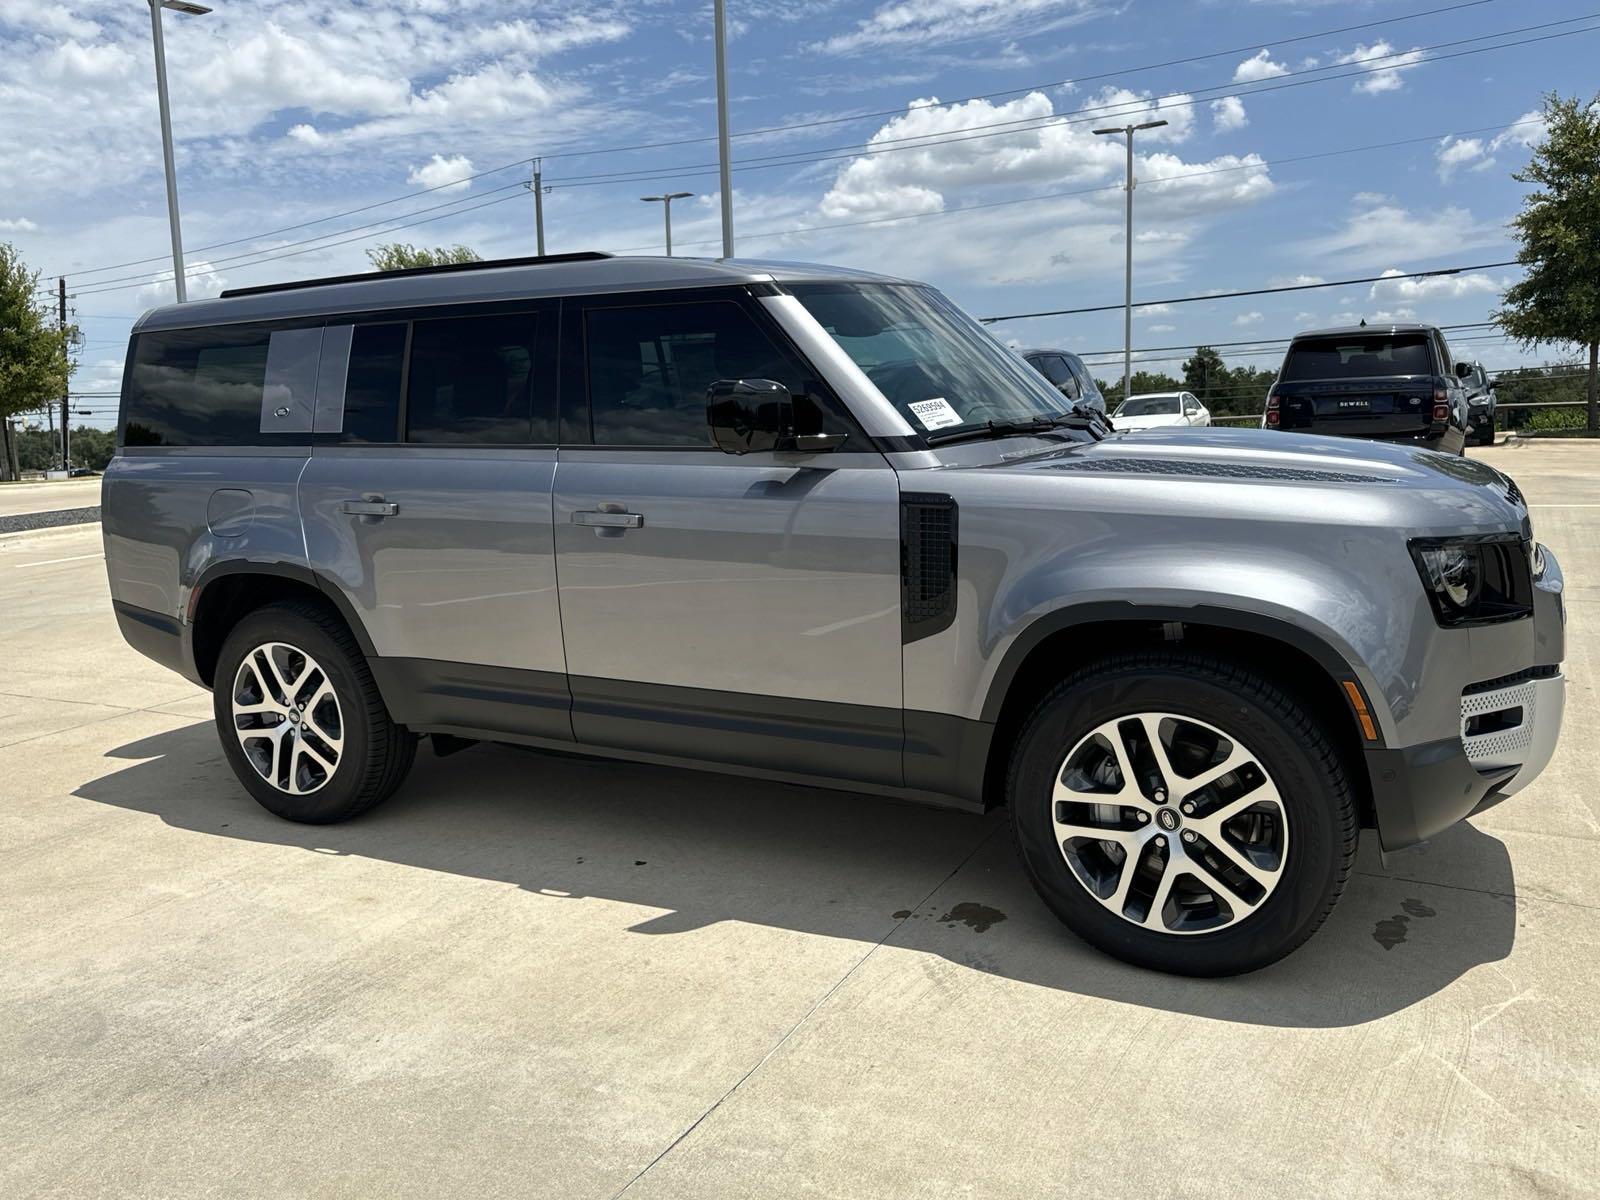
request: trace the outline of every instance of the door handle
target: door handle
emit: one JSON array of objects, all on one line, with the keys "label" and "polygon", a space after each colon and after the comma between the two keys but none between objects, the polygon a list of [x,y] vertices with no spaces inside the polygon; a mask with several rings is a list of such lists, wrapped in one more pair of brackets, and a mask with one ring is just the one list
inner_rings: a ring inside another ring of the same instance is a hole
[{"label": "door handle", "polygon": [[360,500],[344,500],[341,505],[342,512],[346,514],[373,517],[384,517],[396,515],[400,509],[398,503],[385,501],[380,497],[373,497]]},{"label": "door handle", "polygon": [[644,525],[644,516],[640,514],[618,511],[579,510],[572,513],[573,524],[600,528],[617,529],[639,528]]}]

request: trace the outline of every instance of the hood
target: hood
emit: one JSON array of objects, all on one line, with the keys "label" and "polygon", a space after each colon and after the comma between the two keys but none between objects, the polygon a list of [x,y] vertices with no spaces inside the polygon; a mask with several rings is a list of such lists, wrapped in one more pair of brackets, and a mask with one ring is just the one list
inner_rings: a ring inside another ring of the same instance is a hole
[{"label": "hood", "polygon": [[1185,425],[1184,418],[1179,414],[1162,414],[1158,415],[1135,417],[1112,417],[1117,431],[1130,431]]},{"label": "hood", "polygon": [[[1460,529],[1464,532],[1518,529],[1529,536],[1526,503],[1513,480],[1482,461],[1381,442],[1260,430],[1207,427],[1168,427],[1127,434],[1119,421],[1116,432],[1100,441],[1010,453],[990,468],[1032,476],[1092,478],[1109,484],[1162,481],[1188,485],[1182,502],[1258,506],[1261,513],[1283,504],[1330,520],[1360,520],[1358,512],[1383,513],[1385,520],[1418,528]],[[1159,504],[1174,500],[1140,487],[1138,501]],[[1275,485],[1273,498],[1239,484]]]}]

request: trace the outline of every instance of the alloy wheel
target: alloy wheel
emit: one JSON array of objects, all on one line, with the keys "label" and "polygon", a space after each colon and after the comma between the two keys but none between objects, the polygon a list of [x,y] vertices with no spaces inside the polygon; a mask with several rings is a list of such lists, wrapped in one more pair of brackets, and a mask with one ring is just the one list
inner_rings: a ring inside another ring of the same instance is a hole
[{"label": "alloy wheel", "polygon": [[233,680],[230,716],[246,758],[260,777],[279,790],[294,796],[318,791],[333,777],[343,752],[345,727],[339,700],[326,671],[305,651],[284,642],[267,642],[246,653]]},{"label": "alloy wheel", "polygon": [[1224,730],[1190,717],[1164,712],[1140,712],[1107,720],[1082,738],[1063,759],[1052,792],[1052,818],[1056,840],[1075,878],[1099,903],[1129,922],[1155,932],[1173,934],[1209,933],[1237,924],[1259,910],[1281,880],[1287,860],[1289,832],[1285,807],[1275,784],[1257,756]]}]

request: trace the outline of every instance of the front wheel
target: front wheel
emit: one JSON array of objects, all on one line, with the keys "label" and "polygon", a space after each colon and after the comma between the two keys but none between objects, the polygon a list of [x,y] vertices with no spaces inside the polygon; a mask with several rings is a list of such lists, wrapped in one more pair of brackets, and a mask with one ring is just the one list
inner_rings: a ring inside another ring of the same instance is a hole
[{"label": "front wheel", "polygon": [[1260,968],[1282,957],[1309,938],[1337,902],[1353,862],[1357,833],[1355,806],[1340,756],[1301,702],[1255,672],[1220,659],[1185,652],[1143,651],[1122,655],[1079,670],[1046,695],[1027,722],[1013,753],[1007,791],[1019,856],[1038,893],[1064,923],[1090,944],[1137,965],[1188,975],[1232,975]]},{"label": "front wheel", "polygon": [[241,783],[269,812],[293,821],[322,824],[345,820],[375,806],[399,787],[414,760],[416,737],[392,721],[358,646],[342,622],[327,610],[310,603],[291,602],[266,606],[245,616],[226,636],[213,678],[214,713],[225,755]]}]

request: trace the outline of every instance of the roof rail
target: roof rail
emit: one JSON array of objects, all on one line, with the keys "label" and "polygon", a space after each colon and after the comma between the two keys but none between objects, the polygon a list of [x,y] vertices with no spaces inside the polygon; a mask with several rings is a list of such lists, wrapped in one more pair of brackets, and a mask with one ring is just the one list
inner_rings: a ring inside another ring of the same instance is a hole
[{"label": "roof rail", "polygon": [[490,260],[482,260],[386,270],[227,289],[220,293],[220,298],[231,298],[339,284],[435,274],[503,268],[605,260],[614,256],[605,252],[586,251],[580,252]]}]

